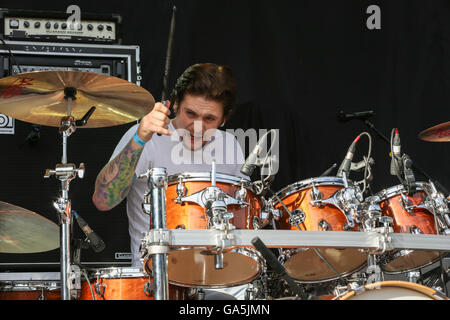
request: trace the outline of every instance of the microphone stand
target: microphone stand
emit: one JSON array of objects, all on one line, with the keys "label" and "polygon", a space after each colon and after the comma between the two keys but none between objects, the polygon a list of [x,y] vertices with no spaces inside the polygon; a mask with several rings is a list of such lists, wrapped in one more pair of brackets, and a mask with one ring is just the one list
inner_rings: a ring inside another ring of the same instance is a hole
[{"label": "microphone stand", "polygon": [[[442,184],[438,181],[434,179],[430,176],[422,169],[419,167],[413,161],[412,166],[412,168],[421,174],[429,180],[433,181],[445,194],[447,197],[450,193]],[[383,140],[389,145],[390,145],[390,140],[381,132],[375,127],[373,123],[366,119],[364,122],[367,126],[371,129]]]}]

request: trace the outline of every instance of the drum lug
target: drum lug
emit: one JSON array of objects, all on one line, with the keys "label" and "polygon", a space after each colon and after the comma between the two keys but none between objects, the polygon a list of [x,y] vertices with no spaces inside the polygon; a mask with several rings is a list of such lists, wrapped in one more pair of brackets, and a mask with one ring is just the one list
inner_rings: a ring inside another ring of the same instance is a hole
[{"label": "drum lug", "polygon": [[293,226],[297,226],[303,223],[305,219],[306,216],[303,210],[299,209],[296,209],[292,211],[290,216],[289,219],[289,223]]},{"label": "drum lug", "polygon": [[106,290],[106,285],[98,281],[101,279],[97,278],[97,282],[95,283],[94,288],[96,293],[100,298],[104,298],[105,288]]},{"label": "drum lug", "polygon": [[254,230],[258,230],[262,228],[262,223],[260,218],[256,216],[253,217],[252,226]]},{"label": "drum lug", "polygon": [[180,177],[176,189],[177,194],[177,198],[175,200],[176,203],[181,204],[182,202],[183,197],[185,197],[187,193],[187,188],[183,185],[182,181],[182,177]]},{"label": "drum lug", "polygon": [[409,227],[411,235],[412,234],[423,234],[422,230],[418,227],[414,225]]},{"label": "drum lug", "polygon": [[241,182],[241,187],[235,194],[235,198],[239,201],[244,201],[247,195],[247,190],[244,186],[244,182]]},{"label": "drum lug", "polygon": [[329,224],[325,221],[327,220],[322,219],[318,224],[318,227],[319,231],[329,231],[331,229]]},{"label": "drum lug", "polygon": [[323,194],[316,188],[314,184],[313,183],[312,189],[310,193],[311,202],[309,203],[314,206],[323,207],[322,201],[323,197]]}]

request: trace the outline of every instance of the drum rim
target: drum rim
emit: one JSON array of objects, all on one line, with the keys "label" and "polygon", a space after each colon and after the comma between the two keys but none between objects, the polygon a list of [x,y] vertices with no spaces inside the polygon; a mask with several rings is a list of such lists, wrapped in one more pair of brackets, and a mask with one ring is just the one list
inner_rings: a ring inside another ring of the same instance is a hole
[{"label": "drum rim", "polygon": [[[236,252],[244,255],[250,258],[256,262],[259,268],[254,277],[248,282],[235,284],[231,285],[227,284],[219,285],[197,285],[182,283],[175,281],[167,280],[170,284],[182,287],[193,288],[215,289],[219,289],[223,288],[232,287],[249,284],[250,283],[261,275],[265,267],[264,260],[259,252],[250,247],[232,247],[228,252]],[[180,247],[172,250],[174,251],[183,250],[206,249],[211,249],[207,247]],[[242,253],[244,250],[245,254]]]},{"label": "drum rim", "polygon": [[293,183],[288,185],[277,192],[268,201],[272,203],[277,203],[278,201],[275,197],[284,198],[301,190],[313,187],[311,186],[314,181],[316,186],[328,185],[335,186],[346,186],[342,178],[333,176],[325,176],[323,177],[315,177],[302,180]]},{"label": "drum rim", "polygon": [[[392,186],[388,188],[383,189],[375,194],[374,197],[379,197],[380,201],[384,201],[388,199],[401,194],[406,191],[403,184],[397,184],[399,185]],[[420,182],[418,181],[414,183],[414,187],[415,186],[417,191],[424,191],[425,193],[425,187],[423,186],[429,185],[425,182]]]},{"label": "drum rim", "polygon": [[[397,287],[403,288],[410,289],[414,291],[419,292],[435,300],[450,300],[450,299],[446,297],[438,291],[420,284],[410,282],[406,281],[401,281],[391,280],[389,281],[381,281],[369,284],[364,285],[364,293],[367,290],[372,290],[379,286],[382,287],[392,287],[399,288]],[[345,300],[351,297],[355,296],[356,290],[352,289],[344,293],[340,296],[336,297],[337,300]],[[417,290],[411,289],[413,288],[417,288]]]},{"label": "drum rim", "polygon": [[[84,268],[87,272],[89,278],[95,278],[98,276],[103,279],[112,279],[135,278],[140,278],[148,276],[146,272],[142,268],[136,267],[107,267],[103,268]],[[98,275],[97,272],[101,272]],[[120,270],[120,272],[116,271]]]},{"label": "drum rim", "polygon": [[[189,171],[187,172],[183,172],[175,174],[168,176],[168,185],[176,184],[181,176],[183,178],[183,182],[196,181],[211,181],[211,172],[204,171],[200,172]],[[246,178],[225,173],[220,172],[216,172],[216,182],[229,183],[234,185],[239,186],[243,183],[245,187],[249,188],[253,191],[255,190],[253,182]]]}]

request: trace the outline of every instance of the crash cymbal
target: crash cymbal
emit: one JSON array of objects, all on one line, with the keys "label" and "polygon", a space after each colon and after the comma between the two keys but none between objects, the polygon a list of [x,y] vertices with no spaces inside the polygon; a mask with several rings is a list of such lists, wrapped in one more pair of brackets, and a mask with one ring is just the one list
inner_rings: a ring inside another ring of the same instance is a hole
[{"label": "crash cymbal", "polygon": [[443,123],[432,127],[423,131],[418,135],[421,140],[433,142],[449,142],[450,140],[450,120],[449,122]]},{"label": "crash cymbal", "polygon": [[4,202],[0,202],[0,253],[34,253],[48,251],[59,248],[60,244],[59,235],[59,228],[56,224],[44,217],[38,214],[20,207]]},{"label": "crash cymbal", "polygon": [[0,112],[13,118],[23,121],[46,126],[60,127],[61,118],[68,115],[68,101],[65,97],[65,88],[76,88],[75,99],[71,104],[71,115],[77,120],[82,118],[93,105],[96,109],[84,127],[88,128],[105,127],[125,124],[139,119],[152,110],[155,102],[151,94],[146,90],[131,82],[114,77],[100,74],[76,71],[36,71],[16,75],[0,79]]}]

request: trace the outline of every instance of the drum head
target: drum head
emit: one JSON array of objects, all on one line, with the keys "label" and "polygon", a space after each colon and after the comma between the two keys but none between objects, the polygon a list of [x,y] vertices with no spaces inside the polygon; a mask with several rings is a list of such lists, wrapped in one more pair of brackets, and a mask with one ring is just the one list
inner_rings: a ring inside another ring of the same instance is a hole
[{"label": "drum head", "polygon": [[365,286],[365,290],[362,292],[357,294],[353,290],[343,295],[339,300],[448,300],[448,299],[433,289],[418,284],[401,281],[386,281],[371,284]]},{"label": "drum head", "polygon": [[[289,258],[284,265],[288,274],[295,279],[301,282],[317,282],[328,281],[336,279],[339,277],[328,265],[326,262],[321,259],[314,249],[308,248],[308,249],[300,251]],[[322,249],[317,249],[320,253],[335,270],[342,276],[344,276],[357,271],[365,266],[367,257],[365,253],[361,253],[359,250],[351,248],[320,248]]]},{"label": "drum head", "polygon": [[[232,250],[223,254],[223,269],[215,269],[215,256],[203,248],[197,248],[195,249],[183,249],[171,251],[168,256],[168,274],[169,282],[175,285],[193,287],[216,288],[234,286],[248,283],[255,279],[260,273],[260,261],[256,254],[249,250],[241,248]],[[147,264],[150,270],[152,265],[150,259]]]}]

